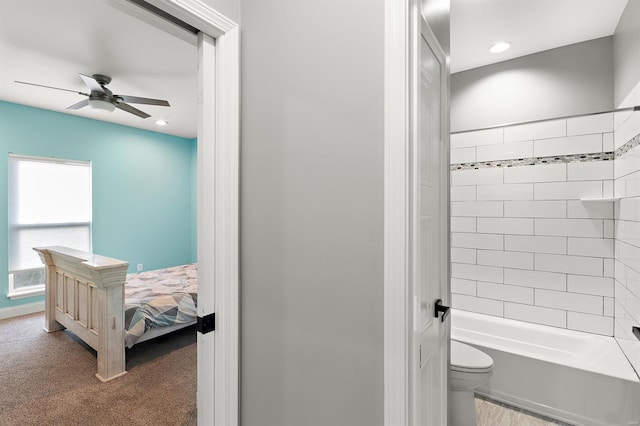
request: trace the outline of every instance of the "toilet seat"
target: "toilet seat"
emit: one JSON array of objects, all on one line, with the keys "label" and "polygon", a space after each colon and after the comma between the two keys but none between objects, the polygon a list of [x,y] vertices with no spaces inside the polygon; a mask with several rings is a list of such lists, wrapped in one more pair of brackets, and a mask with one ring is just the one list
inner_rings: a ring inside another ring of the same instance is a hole
[{"label": "toilet seat", "polygon": [[482,373],[491,372],[493,365],[493,361],[491,357],[485,353],[473,347],[458,341],[451,340],[450,363],[450,370],[459,372],[472,373]]}]

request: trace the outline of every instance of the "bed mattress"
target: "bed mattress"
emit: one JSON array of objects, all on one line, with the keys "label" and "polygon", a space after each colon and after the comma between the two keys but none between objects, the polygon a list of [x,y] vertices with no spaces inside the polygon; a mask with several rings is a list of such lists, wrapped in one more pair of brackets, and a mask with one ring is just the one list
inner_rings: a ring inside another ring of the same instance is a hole
[{"label": "bed mattress", "polygon": [[197,316],[197,264],[190,264],[132,274],[128,274],[125,286],[125,345],[130,348],[150,329],[182,324],[195,323]]}]

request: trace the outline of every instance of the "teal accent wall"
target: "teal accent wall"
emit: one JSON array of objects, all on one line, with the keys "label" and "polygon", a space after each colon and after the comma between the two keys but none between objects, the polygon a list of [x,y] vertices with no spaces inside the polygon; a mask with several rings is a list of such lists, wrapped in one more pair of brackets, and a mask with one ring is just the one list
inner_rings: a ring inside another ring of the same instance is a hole
[{"label": "teal accent wall", "polygon": [[91,161],[93,193],[93,252],[124,260],[130,263],[129,272],[134,272],[138,263],[143,263],[145,270],[157,269],[196,261],[195,241],[196,235],[195,179],[196,157],[196,140],[183,138],[56,112],[0,101],[0,210],[0,241],[5,241],[0,246],[0,309],[43,300],[43,296],[12,300],[7,298],[8,289],[7,158],[9,153],[46,157]]}]

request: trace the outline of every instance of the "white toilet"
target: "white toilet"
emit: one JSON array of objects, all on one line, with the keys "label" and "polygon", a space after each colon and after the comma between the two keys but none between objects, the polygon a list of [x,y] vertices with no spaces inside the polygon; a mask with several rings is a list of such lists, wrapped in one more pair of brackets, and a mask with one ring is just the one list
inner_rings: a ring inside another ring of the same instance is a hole
[{"label": "white toilet", "polygon": [[450,418],[449,425],[454,426],[473,426],[477,425],[474,395],[474,389],[487,383],[492,375],[493,359],[485,353],[473,347],[451,339],[451,344],[449,376],[449,414]]}]

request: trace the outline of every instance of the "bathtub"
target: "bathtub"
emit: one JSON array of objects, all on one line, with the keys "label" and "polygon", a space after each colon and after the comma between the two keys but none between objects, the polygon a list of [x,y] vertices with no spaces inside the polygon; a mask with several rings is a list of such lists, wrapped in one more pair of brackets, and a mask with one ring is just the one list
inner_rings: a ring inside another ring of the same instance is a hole
[{"label": "bathtub", "polygon": [[452,314],[451,338],[470,344],[489,354],[494,361],[493,375],[488,384],[476,390],[480,395],[575,425],[595,426],[606,425],[640,425],[640,380],[613,338],[462,311],[454,310]]}]

